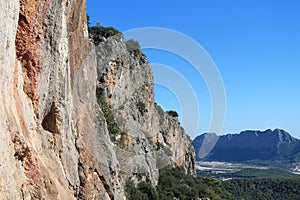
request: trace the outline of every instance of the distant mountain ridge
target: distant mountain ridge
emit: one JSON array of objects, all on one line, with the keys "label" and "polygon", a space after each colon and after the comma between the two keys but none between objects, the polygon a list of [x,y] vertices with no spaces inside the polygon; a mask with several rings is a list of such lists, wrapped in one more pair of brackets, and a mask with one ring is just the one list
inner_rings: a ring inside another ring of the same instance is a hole
[{"label": "distant mountain ridge", "polygon": [[[271,130],[270,129],[263,131],[252,131],[250,130],[244,131],[238,134],[230,134],[219,136],[213,133],[206,133],[199,136],[194,139],[193,143],[196,153],[196,161],[210,161],[233,162],[240,162],[252,160],[257,160],[280,161],[284,162],[293,163],[299,162],[300,154],[300,140],[293,137],[287,132],[283,130],[279,129]],[[203,145],[208,138],[216,138],[216,143],[210,151],[205,154],[200,154],[201,150],[204,148]]]}]

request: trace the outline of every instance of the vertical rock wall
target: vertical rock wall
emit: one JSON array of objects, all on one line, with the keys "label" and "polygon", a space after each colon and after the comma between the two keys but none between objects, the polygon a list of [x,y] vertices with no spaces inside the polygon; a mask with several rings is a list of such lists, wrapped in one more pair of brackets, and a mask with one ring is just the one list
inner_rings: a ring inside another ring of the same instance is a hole
[{"label": "vertical rock wall", "polygon": [[[14,98],[14,91],[16,87],[14,83],[14,72],[16,67],[15,58],[15,39],[17,27],[19,8],[19,2],[16,0],[6,0],[0,2],[0,10],[1,8],[0,17],[0,36],[1,40],[0,45],[0,88],[1,92],[0,99],[0,171],[0,199],[19,199],[22,195],[20,190],[22,182],[17,180],[19,176],[14,155],[15,154],[14,145],[11,138],[13,132],[19,131],[21,124],[17,124],[17,119],[18,115]],[[16,128],[12,130],[11,124],[15,124]]]},{"label": "vertical rock wall", "polygon": [[77,0],[47,1],[23,0],[2,0],[0,4],[1,13],[0,18],[1,25],[0,30],[1,41],[0,64],[0,87],[1,91],[0,100],[0,142],[1,146],[0,155],[0,199],[113,199],[122,196],[122,187],[118,185],[118,164],[114,150],[109,138],[103,114],[96,103],[95,93],[96,89],[96,65],[95,52],[91,51],[86,24],[85,1]]}]

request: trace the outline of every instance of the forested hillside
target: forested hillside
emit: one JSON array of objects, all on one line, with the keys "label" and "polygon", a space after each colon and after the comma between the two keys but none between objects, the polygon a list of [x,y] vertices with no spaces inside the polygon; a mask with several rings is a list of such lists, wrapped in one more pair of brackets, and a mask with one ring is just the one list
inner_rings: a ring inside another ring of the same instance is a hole
[{"label": "forested hillside", "polygon": [[236,196],[236,199],[243,200],[260,200],[264,199],[277,200],[281,199],[288,200],[293,200],[300,199],[300,179],[295,179],[273,178],[264,178],[262,179],[235,179],[228,181],[222,182],[222,185],[230,192]]}]

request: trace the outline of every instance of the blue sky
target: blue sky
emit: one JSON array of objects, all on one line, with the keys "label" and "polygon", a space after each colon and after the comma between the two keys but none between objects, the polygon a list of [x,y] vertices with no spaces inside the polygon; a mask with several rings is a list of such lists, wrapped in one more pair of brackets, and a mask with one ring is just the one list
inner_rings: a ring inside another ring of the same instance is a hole
[{"label": "blue sky", "polygon": [[[246,129],[259,130],[281,128],[286,130],[300,139],[300,6],[300,1],[296,0],[243,0],[225,0],[159,1],[109,1],[87,0],[87,11],[91,18],[92,25],[101,20],[102,26],[113,26],[121,31],[144,27],[162,27],[178,31],[196,40],[207,52],[216,64],[223,80],[226,93],[226,117],[222,133],[236,133]],[[199,116],[200,122],[197,130],[190,130],[189,124],[184,124],[185,130],[194,138],[194,131],[202,133],[208,130],[211,117],[211,99],[206,85],[201,76],[197,75],[194,68],[185,60],[179,56],[168,52],[152,49],[145,49],[144,51],[150,63],[159,63],[170,67],[178,72],[188,80],[196,94],[200,111]],[[187,115],[192,115],[192,113],[187,113],[182,117],[181,103],[168,88],[156,85],[155,90],[155,99],[164,108],[178,111],[181,119]],[[153,74],[161,73],[157,67]],[[198,123],[198,121],[190,120],[190,123]]]}]

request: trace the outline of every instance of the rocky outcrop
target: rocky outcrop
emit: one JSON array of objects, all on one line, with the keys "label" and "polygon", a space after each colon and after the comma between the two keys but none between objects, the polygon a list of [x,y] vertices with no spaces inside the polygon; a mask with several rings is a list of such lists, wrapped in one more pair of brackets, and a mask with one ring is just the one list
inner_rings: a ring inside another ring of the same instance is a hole
[{"label": "rocky outcrop", "polygon": [[165,113],[159,106],[154,103],[153,78],[151,68],[145,57],[139,49],[128,51],[126,47],[126,43],[122,35],[117,35],[104,40],[96,47],[98,71],[98,92],[99,98],[103,98],[112,107],[116,122],[121,131],[118,135],[113,135],[118,150],[117,153],[121,166],[122,172],[127,173],[129,177],[133,175],[142,179],[148,180],[156,185],[158,178],[158,169],[167,165],[172,165],[183,166],[187,173],[194,174],[194,152],[191,141],[180,125],[177,119]]},{"label": "rocky outcrop", "polygon": [[[0,199],[124,199],[124,180],[130,177],[146,179],[155,184],[158,178],[158,169],[168,164],[184,166],[187,173],[194,173],[194,153],[190,140],[176,119],[166,114],[153,102],[153,79],[150,66],[141,52],[127,52],[123,37],[110,38],[95,47],[90,43],[86,21],[85,2],[80,0],[45,1],[25,0],[2,0],[0,4],[0,39],[0,91]],[[106,117],[105,110],[101,110],[97,102],[96,89],[102,93],[107,105],[111,105],[119,132],[113,136],[109,133],[110,119]]]}]

